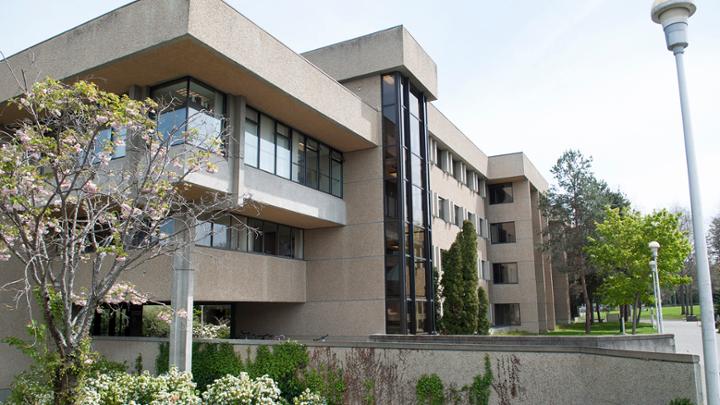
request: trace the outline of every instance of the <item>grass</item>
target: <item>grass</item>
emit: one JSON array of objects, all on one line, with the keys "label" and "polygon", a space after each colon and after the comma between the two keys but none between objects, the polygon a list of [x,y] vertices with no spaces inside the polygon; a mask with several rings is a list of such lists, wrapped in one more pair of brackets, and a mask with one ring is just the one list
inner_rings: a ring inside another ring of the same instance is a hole
[{"label": "grass", "polygon": [[[557,336],[578,336],[585,335],[584,326],[584,322],[577,322],[570,325],[558,325],[554,331],[548,332],[548,335]],[[592,325],[590,335],[620,335],[620,322],[604,322],[602,323],[595,323]],[[650,323],[641,322],[638,326],[637,334],[652,334],[656,332]],[[626,334],[631,334],[632,326],[632,322],[626,322]]]},{"label": "grass", "polygon": [[[681,314],[681,306],[663,306],[662,312],[664,320],[684,320],[685,316]],[[641,313],[641,320],[650,320],[650,310],[645,307]],[[696,316],[700,317],[700,308],[698,304],[693,307],[693,312]],[[613,310],[615,311],[610,311],[610,314],[618,314],[618,310]],[[604,320],[607,314],[601,311],[601,314]]]}]

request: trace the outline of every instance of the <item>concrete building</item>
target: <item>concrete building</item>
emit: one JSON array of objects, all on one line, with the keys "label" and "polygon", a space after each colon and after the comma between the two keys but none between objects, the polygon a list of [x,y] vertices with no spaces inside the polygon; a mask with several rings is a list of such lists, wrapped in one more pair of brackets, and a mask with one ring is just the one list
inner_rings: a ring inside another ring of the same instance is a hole
[{"label": "concrete building", "polygon": [[[570,319],[566,276],[553,271],[546,256],[538,249],[544,220],[538,208],[538,198],[548,185],[523,152],[489,157],[431,103],[439,97],[436,64],[402,25],[299,55],[220,0],[141,0],[129,4],[7,58],[10,66],[32,78],[48,76],[69,81],[82,79],[95,81],[102,89],[137,97],[173,97],[183,102],[167,115],[167,123],[189,111],[207,110],[225,116],[228,125],[227,158],[220,161],[218,173],[193,176],[190,181],[206,189],[227,193],[238,198],[233,218],[199,224],[192,259],[195,276],[195,302],[210,312],[231,318],[232,334],[356,337],[387,333],[427,333],[434,330],[432,266],[442,269],[440,251],[448,249],[465,219],[474,222],[480,235],[478,273],[490,296],[493,325],[539,333]],[[126,274],[125,278],[159,301],[169,301],[173,262],[168,258],[148,263],[143,269]],[[0,329],[21,335],[26,313],[2,307]],[[0,71],[0,101],[20,93],[13,78],[5,68]],[[126,334],[143,333],[137,322],[143,308],[132,312]],[[0,346],[0,357],[22,364],[21,356],[6,346]],[[0,107],[0,126],[16,120],[16,112]],[[8,387],[12,371],[0,370],[0,387]],[[204,128],[219,130],[221,124],[208,115]],[[250,233],[233,221],[242,222],[262,232]],[[1,304],[11,303],[12,294],[1,293]],[[10,279],[12,272],[2,271],[0,283]],[[105,326],[96,325],[94,333],[107,333]]]}]

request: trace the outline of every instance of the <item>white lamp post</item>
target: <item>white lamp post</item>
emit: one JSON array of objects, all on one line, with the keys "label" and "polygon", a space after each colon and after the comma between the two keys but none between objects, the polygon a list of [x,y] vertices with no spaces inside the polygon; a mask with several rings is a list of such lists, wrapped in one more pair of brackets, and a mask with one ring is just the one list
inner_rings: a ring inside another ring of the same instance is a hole
[{"label": "white lamp post", "polygon": [[651,241],[648,246],[652,253],[652,260],[650,263],[652,273],[655,302],[655,308],[658,330],[660,334],[664,333],[662,309],[662,301],[659,280],[659,276],[657,268],[657,256],[660,245],[657,241]]},{"label": "white lamp post", "polygon": [[695,256],[697,267],[697,279],[700,298],[705,378],[707,393],[707,404],[712,405],[720,405],[720,390],[716,341],[714,323],[714,315],[711,285],[701,201],[689,107],[683,55],[688,43],[687,29],[689,17],[695,13],[696,7],[692,0],[656,0],[653,4],[651,14],[652,20],[656,23],[661,24],[665,33],[667,48],[673,52],[676,62],[684,135],[694,237]]}]

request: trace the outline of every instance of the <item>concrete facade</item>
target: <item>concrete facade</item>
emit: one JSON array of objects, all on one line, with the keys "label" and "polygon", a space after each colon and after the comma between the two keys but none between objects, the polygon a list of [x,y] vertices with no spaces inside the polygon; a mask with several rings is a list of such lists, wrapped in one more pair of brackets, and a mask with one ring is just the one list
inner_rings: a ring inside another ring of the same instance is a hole
[{"label": "concrete facade", "polygon": [[[136,98],[148,97],[153,87],[186,76],[226,94],[228,129],[228,157],[220,160],[218,173],[192,176],[188,181],[205,189],[231,194],[239,201],[231,213],[303,230],[301,257],[292,258],[199,246],[192,249],[196,301],[231,306],[233,330],[299,337],[333,336],[354,337],[385,333],[387,312],[385,266],[381,75],[397,71],[427,98],[427,145],[433,256],[440,271],[443,265],[437,258],[452,244],[463,220],[473,220],[478,230],[478,275],[493,304],[519,304],[520,324],[511,327],[538,333],[553,329],[556,323],[570,320],[566,278],[554,271],[539,248],[544,221],[538,208],[538,196],[549,186],[524,153],[489,157],[430,102],[438,98],[437,65],[402,25],[299,55],[220,0],[138,0],[7,58],[10,66],[30,77],[50,76],[67,81],[91,80],[104,90],[129,94]],[[246,120],[250,107],[342,154],[342,195],[333,195],[249,165],[245,148]],[[168,302],[171,294],[171,259],[159,258],[123,276],[158,301]],[[492,262],[512,262],[518,264],[518,284],[494,284]],[[490,239],[490,223],[514,221],[517,237],[514,243],[493,244]],[[512,182],[513,203],[493,205],[488,203],[487,184]],[[0,315],[2,329],[20,335],[28,314],[21,309]],[[0,70],[0,101],[21,93],[8,70]],[[19,117],[0,103],[0,125],[9,124]],[[0,345],[0,356],[22,366],[14,350]],[[0,371],[0,389],[8,386],[12,372]],[[0,304],[12,304],[12,293],[0,292]],[[19,268],[0,274],[19,274]]]}]

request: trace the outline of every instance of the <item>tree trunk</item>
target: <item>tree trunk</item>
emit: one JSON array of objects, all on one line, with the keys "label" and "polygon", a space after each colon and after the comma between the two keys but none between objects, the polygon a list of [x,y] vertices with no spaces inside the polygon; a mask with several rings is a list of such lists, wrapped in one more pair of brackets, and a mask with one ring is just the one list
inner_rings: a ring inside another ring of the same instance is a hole
[{"label": "tree trunk", "polygon": [[590,306],[586,308],[586,317],[588,317],[589,315],[590,320],[590,324],[592,324],[595,322],[594,313],[594,306],[592,298],[592,296],[589,296],[589,304]]},{"label": "tree trunk", "polygon": [[643,307],[641,302],[638,299],[638,308],[636,320],[636,323],[639,324],[640,322],[641,315]]},{"label": "tree trunk", "polygon": [[78,365],[74,365],[72,360],[66,359],[58,366],[53,379],[54,405],[72,405],[75,403],[78,380],[77,375]]},{"label": "tree trunk", "polygon": [[632,335],[636,335],[637,331],[637,321],[639,314],[638,308],[640,299],[638,294],[637,296],[636,294],[635,302],[633,306],[632,323]]},{"label": "tree trunk", "polygon": [[600,308],[600,304],[597,300],[595,304],[595,310],[596,308],[598,322],[602,322],[602,320]]},{"label": "tree trunk", "polygon": [[588,293],[586,280],[584,272],[581,272],[580,276],[583,296],[584,301],[586,309],[585,324],[585,334],[590,334],[591,330],[591,324],[592,308],[589,297]]}]

